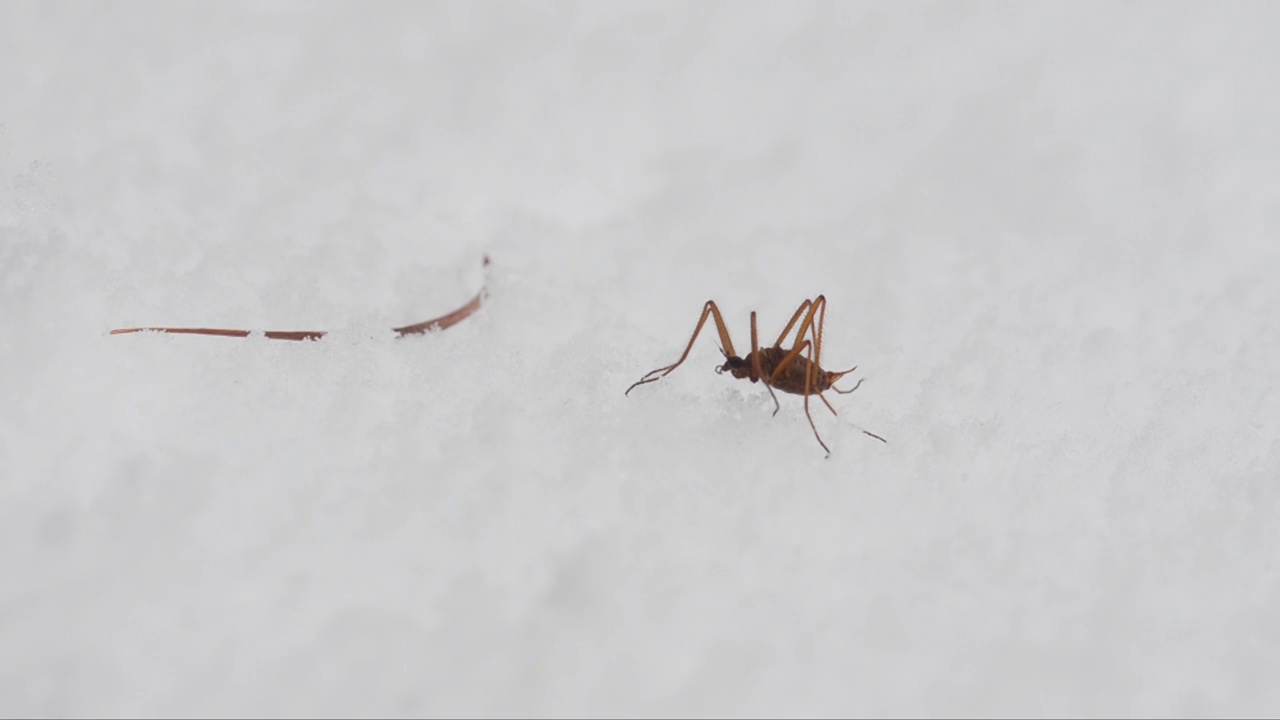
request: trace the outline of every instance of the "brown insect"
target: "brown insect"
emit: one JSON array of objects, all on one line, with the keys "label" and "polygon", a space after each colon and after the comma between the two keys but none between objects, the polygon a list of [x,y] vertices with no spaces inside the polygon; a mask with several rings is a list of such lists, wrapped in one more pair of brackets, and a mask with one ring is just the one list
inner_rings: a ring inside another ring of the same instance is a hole
[{"label": "brown insect", "polygon": [[[764,383],[775,403],[774,416],[781,409],[774,389],[804,397],[805,412],[816,438],[829,457],[830,451],[818,432],[809,409],[809,398],[816,394],[834,415],[838,413],[822,393],[829,389],[842,394],[853,393],[861,384],[861,379],[848,391],[833,387],[842,377],[856,370],[856,366],[845,371],[826,371],[820,365],[823,332],[827,302],[823,294],[811,301],[807,299],[801,304],[772,346],[761,348],[758,343],[756,312],[751,312],[751,352],[744,358],[737,355],[722,316],[714,301],[708,300],[684,352],[675,363],[651,371],[627,389],[624,396],[637,386],[661,379],[685,361],[709,315],[714,319],[720,339],[725,362],[715,368],[717,373],[729,372],[734,378]],[[799,326],[790,349],[784,348],[783,343],[799,320]],[[863,433],[883,442],[887,440],[863,429]],[[807,349],[808,357],[802,355]]]}]

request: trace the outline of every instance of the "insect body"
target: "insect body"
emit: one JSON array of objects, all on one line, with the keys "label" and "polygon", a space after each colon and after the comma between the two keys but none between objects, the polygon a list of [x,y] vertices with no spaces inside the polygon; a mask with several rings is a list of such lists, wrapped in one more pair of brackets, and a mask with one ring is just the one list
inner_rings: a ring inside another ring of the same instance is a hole
[{"label": "insect body", "polygon": [[[788,351],[776,346],[754,350],[745,358],[727,357],[724,364],[716,368],[718,373],[728,372],[737,379],[748,379],[752,382],[765,381],[767,387],[796,395],[819,394],[828,389],[839,390],[832,387],[836,381],[855,368],[841,372],[832,372],[821,369],[813,370],[817,366],[804,356],[798,354],[788,362]],[[753,374],[753,366],[758,358],[760,374]],[[811,382],[811,387],[806,391],[806,382]]]},{"label": "insect body", "polygon": [[[842,394],[853,393],[860,385],[862,380],[846,391],[833,386],[843,377],[857,368],[841,371],[828,371],[821,368],[820,363],[826,304],[825,296],[819,295],[816,299],[803,301],[773,345],[764,348],[759,347],[755,312],[751,312],[751,351],[745,358],[737,355],[722,317],[714,301],[707,301],[689,342],[680,358],[673,364],[651,371],[627,389],[626,394],[639,385],[655,381],[668,374],[684,362],[709,316],[713,317],[721,342],[721,349],[726,361],[715,368],[717,373],[729,372],[734,378],[764,383],[775,403],[774,416],[781,409],[774,389],[804,397],[805,411],[816,438],[829,457],[830,451],[818,433],[809,409],[809,397],[815,395],[836,415],[835,410],[822,393],[829,389]],[[800,322],[793,342],[789,349],[782,345],[796,323]],[[885,442],[884,438],[864,430],[865,434]]]}]

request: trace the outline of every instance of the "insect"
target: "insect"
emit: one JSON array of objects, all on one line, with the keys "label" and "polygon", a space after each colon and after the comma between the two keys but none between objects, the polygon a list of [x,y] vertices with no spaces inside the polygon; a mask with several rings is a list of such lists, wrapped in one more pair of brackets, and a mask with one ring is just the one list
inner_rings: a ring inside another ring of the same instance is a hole
[{"label": "insect", "polygon": [[[810,411],[810,397],[815,395],[836,415],[836,411],[822,393],[829,389],[842,394],[849,394],[857,390],[862,380],[846,391],[833,386],[836,382],[856,369],[829,372],[820,366],[823,334],[827,301],[823,294],[802,302],[773,345],[761,348],[758,342],[756,311],[751,311],[751,352],[744,358],[737,355],[720,311],[713,300],[708,300],[684,352],[676,362],[649,372],[625,391],[624,396],[637,386],[659,380],[685,362],[709,315],[714,320],[720,339],[725,362],[714,369],[718,374],[727,372],[737,379],[749,379],[752,383],[763,382],[775,403],[774,417],[781,408],[774,389],[803,396],[806,415],[819,443],[829,458],[830,450],[818,432]],[[783,343],[798,321],[799,325],[790,348],[783,347]],[[884,437],[862,430],[864,434],[884,442]]]}]

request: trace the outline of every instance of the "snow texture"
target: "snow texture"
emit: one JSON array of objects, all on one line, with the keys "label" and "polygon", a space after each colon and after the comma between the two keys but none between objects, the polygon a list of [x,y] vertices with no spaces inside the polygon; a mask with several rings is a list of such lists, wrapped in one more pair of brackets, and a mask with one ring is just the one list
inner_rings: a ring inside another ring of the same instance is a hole
[{"label": "snow texture", "polygon": [[[1280,711],[1280,108],[1280,5],[1273,3],[700,2],[594,3],[77,2],[9,0],[0,7],[0,706],[3,716],[799,715],[1274,716]],[[805,297],[828,297],[822,364],[866,379],[855,395],[828,394],[838,417],[814,400],[813,418],[833,453],[825,458],[794,395],[777,415],[764,388],[711,372],[722,359],[709,326],[680,370],[623,396],[629,383],[678,357],[707,298],[718,301],[740,354],[747,352],[752,309],[769,343]],[[136,324],[331,331],[316,343],[107,332]],[[487,252],[489,297],[481,312],[445,332],[396,340],[388,329],[448,312],[480,290]]]}]

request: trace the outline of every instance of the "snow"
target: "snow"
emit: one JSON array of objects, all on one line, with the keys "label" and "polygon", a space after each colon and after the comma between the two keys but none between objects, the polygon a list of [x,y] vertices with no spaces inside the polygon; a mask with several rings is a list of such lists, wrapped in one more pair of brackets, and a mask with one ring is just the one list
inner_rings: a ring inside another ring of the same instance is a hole
[{"label": "snow", "polygon": [[[0,711],[14,716],[811,715],[1257,716],[1280,710],[1280,456],[1279,121],[1280,6],[1258,3],[319,3],[68,3],[9,1],[0,30]],[[825,458],[794,395],[777,415],[764,389],[711,372],[722,359],[709,326],[680,370],[623,396],[631,382],[678,357],[706,299],[715,299],[742,354],[753,309],[768,343],[804,298],[828,297],[822,364],[866,381],[812,414],[832,454]],[[137,324],[330,331],[309,342],[108,332]],[[489,298],[478,314],[438,334],[396,340],[388,329],[454,310],[486,284]]]}]

